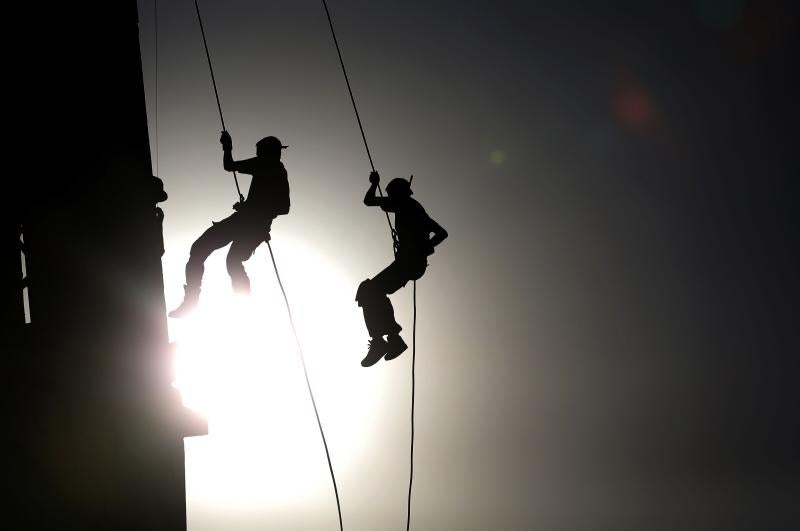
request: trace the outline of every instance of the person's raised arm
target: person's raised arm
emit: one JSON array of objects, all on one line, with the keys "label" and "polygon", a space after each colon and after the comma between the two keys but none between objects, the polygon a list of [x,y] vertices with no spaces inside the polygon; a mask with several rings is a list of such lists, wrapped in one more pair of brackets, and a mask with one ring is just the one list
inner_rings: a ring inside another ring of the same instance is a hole
[{"label": "person's raised arm", "polygon": [[379,175],[376,171],[372,171],[369,176],[370,186],[364,197],[364,204],[367,206],[383,206],[386,202],[386,198],[375,196],[380,179]]},{"label": "person's raised arm", "polygon": [[220,142],[223,147],[223,166],[226,171],[234,172],[232,171],[248,174],[253,174],[253,168],[252,159],[238,161],[234,161],[232,155],[232,139],[230,135],[227,131],[223,131],[220,138]]},{"label": "person's raised arm", "polygon": [[227,131],[222,131],[220,139],[223,149],[223,166],[226,171],[234,171],[234,162],[232,156],[232,139],[230,135]]}]

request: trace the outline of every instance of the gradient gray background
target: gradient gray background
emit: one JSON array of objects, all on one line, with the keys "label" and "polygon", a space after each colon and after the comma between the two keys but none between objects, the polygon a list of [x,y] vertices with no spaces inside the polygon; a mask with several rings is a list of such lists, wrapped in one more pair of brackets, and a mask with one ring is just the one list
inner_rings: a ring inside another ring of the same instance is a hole
[{"label": "gradient gray background", "polygon": [[[682,530],[788,529],[800,523],[796,373],[798,342],[797,220],[791,211],[797,199],[796,9],[788,4],[711,1],[671,3],[520,2],[340,0],[330,5],[375,161],[384,178],[413,173],[416,196],[450,233],[420,284],[415,530]],[[255,140],[272,133],[291,146],[284,156],[292,187],[293,213],[277,221],[272,235],[304,241],[347,272],[355,285],[391,259],[385,220],[361,204],[369,169],[320,1],[203,0],[202,7],[227,122],[238,158],[252,153]],[[171,246],[227,214],[235,196],[230,178],[220,170],[219,123],[192,4],[186,1],[159,4],[159,170],[170,196],[166,210],[167,259],[183,260],[188,249]],[[391,529],[403,526],[407,440],[408,372],[400,368],[390,385],[398,400],[385,403],[384,421],[362,470],[347,472],[342,479],[346,529]],[[279,523],[264,515],[208,514],[200,518],[190,504],[190,529],[325,529],[335,524],[326,506]],[[152,2],[140,1],[141,39],[152,132],[153,92]],[[399,294],[398,312],[409,326],[409,294]],[[181,278],[167,278],[169,304],[176,301]]]}]

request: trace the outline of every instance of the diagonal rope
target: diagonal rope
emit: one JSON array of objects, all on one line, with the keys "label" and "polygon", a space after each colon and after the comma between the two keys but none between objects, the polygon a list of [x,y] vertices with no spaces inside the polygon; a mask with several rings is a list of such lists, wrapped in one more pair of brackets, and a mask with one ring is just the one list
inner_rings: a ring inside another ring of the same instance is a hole
[{"label": "diagonal rope", "polygon": [[[339,43],[334,28],[330,12],[326,0],[322,0],[333,40],[335,45],[340,65],[346,84],[352,105],[372,171],[376,171],[370,151],[364,129],[356,103],[350,82],[343,59]],[[389,226],[393,244],[393,249],[396,256],[398,243],[396,232],[393,226],[390,218],[388,212],[384,212]],[[383,197],[383,193],[379,183],[378,188],[379,196]]]},{"label": "diagonal rope", "polygon": [[[219,114],[222,130],[227,131],[225,124],[218,90],[210,55],[199,6],[198,0],[194,0],[194,3],[203,41],[206,56],[211,78]],[[240,203],[244,201],[244,196],[242,195],[238,180],[237,172],[234,169],[233,176]]]},{"label": "diagonal rope", "polygon": [[412,344],[412,365],[411,378],[412,382],[411,401],[411,432],[410,455],[410,468],[407,503],[407,520],[406,531],[410,531],[412,490],[414,471],[414,451],[415,419],[414,415],[415,411],[415,374],[416,352],[416,332],[417,310],[416,281],[413,281],[413,321]]},{"label": "diagonal rope", "polygon": [[328,446],[312,388],[310,382],[303,351],[295,325],[291,309],[285,289],[280,276],[274,255],[269,240],[267,243],[272,263],[281,292],[283,296],[288,316],[302,365],[306,383],[309,394],[320,432],[327,460],[331,477],[336,500],[340,531],[343,531],[343,525],[341,508],[338,489]]},{"label": "diagonal rope", "polygon": [[[336,502],[340,531],[343,531],[343,524],[341,506],[338,489],[328,446],[308,374],[304,355],[294,321],[287,295],[281,279],[270,243],[268,240],[267,242],[271,259],[279,286],[283,296],[292,330],[294,335],[303,369],[307,387],[321,436],[332,481]],[[209,69],[213,86],[220,119],[223,130],[227,130],[225,126],[223,114],[211,59],[200,11],[198,0],[193,0],[200,28]],[[241,193],[236,172],[234,170],[233,175],[240,201],[245,201]]]}]

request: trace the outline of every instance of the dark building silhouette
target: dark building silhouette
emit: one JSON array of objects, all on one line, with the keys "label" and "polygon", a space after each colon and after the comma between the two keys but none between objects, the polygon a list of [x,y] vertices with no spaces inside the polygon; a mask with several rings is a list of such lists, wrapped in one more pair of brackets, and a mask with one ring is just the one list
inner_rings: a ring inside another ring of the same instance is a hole
[{"label": "dark building silhouette", "polygon": [[[2,526],[8,529],[186,530],[183,436],[204,433],[206,425],[183,408],[173,386],[161,267],[163,214],[156,204],[166,198],[152,175],[135,0],[11,6],[7,20],[27,21],[23,42],[7,33],[3,38],[10,58],[6,71],[17,80],[6,87],[7,144],[2,223],[2,338],[5,469],[10,511]],[[27,324],[23,297],[27,291],[30,312]]]}]

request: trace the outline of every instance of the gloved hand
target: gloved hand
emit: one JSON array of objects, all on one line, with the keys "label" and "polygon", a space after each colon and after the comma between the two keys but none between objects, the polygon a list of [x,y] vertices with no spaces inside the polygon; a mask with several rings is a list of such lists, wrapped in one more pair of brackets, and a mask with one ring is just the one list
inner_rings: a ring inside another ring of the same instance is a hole
[{"label": "gloved hand", "polygon": [[379,175],[377,171],[372,171],[369,176],[369,180],[371,184],[378,184],[380,180],[380,179]]},{"label": "gloved hand", "polygon": [[220,138],[220,143],[222,144],[223,150],[228,151],[232,150],[232,139],[230,135],[227,131],[222,131]]},{"label": "gloved hand", "polygon": [[236,202],[236,203],[232,205],[233,210],[236,211],[241,211],[239,210],[243,208],[244,203],[240,201],[241,202]]}]

